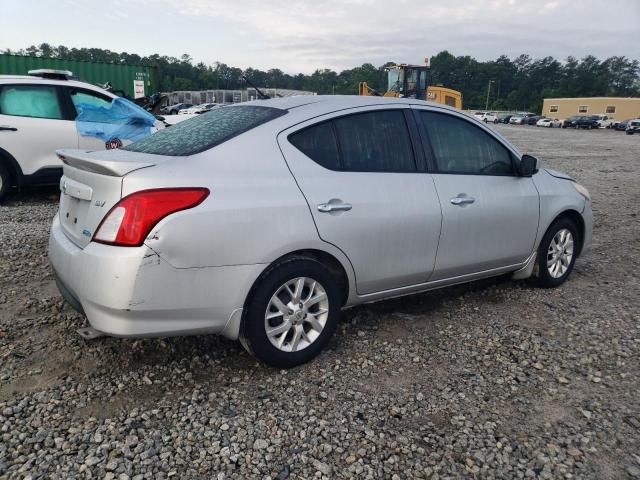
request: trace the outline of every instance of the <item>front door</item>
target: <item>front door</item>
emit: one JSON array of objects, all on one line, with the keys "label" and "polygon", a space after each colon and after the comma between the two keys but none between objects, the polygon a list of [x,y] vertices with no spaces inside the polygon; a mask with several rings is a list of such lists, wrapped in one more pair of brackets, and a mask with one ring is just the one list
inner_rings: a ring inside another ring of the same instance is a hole
[{"label": "front door", "polygon": [[358,294],[365,294],[426,282],[433,269],[440,230],[441,212],[432,177],[427,173],[418,173],[413,143],[407,126],[406,108],[393,108],[383,109],[368,108],[350,110],[351,113],[324,117],[322,121],[314,120],[288,130],[279,135],[278,140],[287,162],[307,201],[321,238],[341,249],[350,260],[354,268]]},{"label": "front door", "polygon": [[523,263],[533,251],[539,220],[539,195],[532,179],[517,176],[514,169],[514,155],[504,144],[473,120],[454,115],[419,109],[418,116],[421,120],[423,136],[433,160],[433,177],[442,206],[443,221],[433,280],[438,280],[500,268]]},{"label": "front door", "polygon": [[13,156],[19,164],[24,175],[30,175],[48,168],[61,168],[62,164],[55,152],[58,148],[78,148],[78,137],[74,122],[66,118],[60,99],[62,94],[55,85],[40,84],[36,85],[24,84],[0,85],[0,147]]}]

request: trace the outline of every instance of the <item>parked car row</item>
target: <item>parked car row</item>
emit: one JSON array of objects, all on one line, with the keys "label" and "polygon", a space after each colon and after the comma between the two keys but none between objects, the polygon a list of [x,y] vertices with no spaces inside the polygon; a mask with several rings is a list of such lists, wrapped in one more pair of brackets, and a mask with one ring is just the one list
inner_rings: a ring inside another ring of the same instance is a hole
[{"label": "parked car row", "polygon": [[505,113],[478,111],[472,114],[477,119],[485,123],[492,123],[496,124],[501,123],[513,125],[536,125],[537,127],[554,128],[597,129],[613,129],[626,132],[632,134],[639,130],[630,123],[640,121],[631,119],[622,121],[615,121],[605,114],[583,115],[575,115],[562,120],[558,118],[553,118],[542,116],[529,112]]},{"label": "parked car row", "polygon": [[566,119],[562,122],[562,128],[591,129],[601,128],[612,129],[619,131],[625,131],[630,134],[632,134],[638,130],[633,127],[634,122],[640,122],[638,119],[631,119],[619,121],[615,121],[607,116],[600,114],[601,115],[581,116],[573,116]]},{"label": "parked car row", "polygon": [[182,109],[177,113],[180,115],[197,114],[201,114],[212,110],[220,106],[215,103],[205,103]]},{"label": "parked car row", "polygon": [[207,103],[199,104],[195,105],[190,103],[176,103],[178,104],[169,105],[161,108],[159,112],[163,115],[190,114],[200,114],[211,110],[219,106],[215,103]]},{"label": "parked car row", "polygon": [[590,129],[601,128],[620,130],[626,130],[628,125],[631,120],[615,121],[606,114],[582,115],[572,116],[564,120],[542,116],[529,112],[516,112],[516,113],[485,111],[477,111],[472,114],[475,118],[486,123],[492,123],[496,124],[501,123],[515,125],[535,125],[539,127],[554,128],[569,128]]}]

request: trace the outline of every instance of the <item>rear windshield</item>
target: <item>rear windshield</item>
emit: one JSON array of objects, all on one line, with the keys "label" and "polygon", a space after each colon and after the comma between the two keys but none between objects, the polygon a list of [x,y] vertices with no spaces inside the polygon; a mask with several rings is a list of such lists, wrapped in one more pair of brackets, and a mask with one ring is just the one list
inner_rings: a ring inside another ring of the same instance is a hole
[{"label": "rear windshield", "polygon": [[146,138],[131,144],[123,148],[125,150],[143,153],[171,156],[188,156],[207,150],[255,127],[287,113],[285,110],[269,107],[247,105],[248,106],[222,107],[166,128]]}]

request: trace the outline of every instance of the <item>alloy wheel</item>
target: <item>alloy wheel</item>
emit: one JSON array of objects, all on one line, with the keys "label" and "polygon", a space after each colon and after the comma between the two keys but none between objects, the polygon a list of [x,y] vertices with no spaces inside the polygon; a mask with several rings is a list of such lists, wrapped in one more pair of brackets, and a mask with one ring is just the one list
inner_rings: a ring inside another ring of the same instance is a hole
[{"label": "alloy wheel", "polygon": [[324,329],[327,322],[329,311],[329,300],[325,289],[318,281],[307,277],[299,277],[290,280],[280,286],[272,296],[266,309],[264,324],[266,334],[271,344],[281,351],[288,352],[296,352],[304,349],[316,341]]},{"label": "alloy wheel", "polygon": [[550,243],[547,253],[547,269],[551,277],[556,278],[562,277],[568,270],[573,258],[574,250],[574,241],[573,236],[570,230],[563,228],[556,233]]}]

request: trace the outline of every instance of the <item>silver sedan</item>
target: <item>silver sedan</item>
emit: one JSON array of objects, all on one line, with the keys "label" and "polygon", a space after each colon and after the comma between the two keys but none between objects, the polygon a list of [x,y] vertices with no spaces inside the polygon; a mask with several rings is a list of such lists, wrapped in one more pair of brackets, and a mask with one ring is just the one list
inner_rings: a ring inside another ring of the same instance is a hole
[{"label": "silver sedan", "polygon": [[565,174],[543,168],[537,158],[522,154],[494,130],[450,107],[409,99],[336,96],[307,96],[258,101],[215,109],[118,150],[94,152],[71,150],[57,152],[64,163],[60,208],[51,228],[49,255],[62,295],[89,319],[89,334],[130,337],[217,333],[239,340],[252,353],[271,366],[288,367],[306,362],[319,353],[333,335],[344,307],[504,274],[521,279],[535,274],[541,287],[558,287],[568,278],[576,260],[591,244],[592,216],[588,191]]}]

